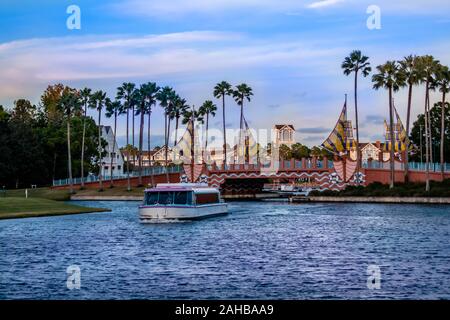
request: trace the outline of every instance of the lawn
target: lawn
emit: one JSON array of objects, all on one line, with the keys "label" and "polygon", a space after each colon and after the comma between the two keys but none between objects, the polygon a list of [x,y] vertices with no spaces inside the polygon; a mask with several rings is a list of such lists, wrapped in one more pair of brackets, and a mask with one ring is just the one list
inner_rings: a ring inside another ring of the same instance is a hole
[{"label": "lawn", "polygon": [[75,214],[97,212],[109,211],[108,209],[84,207],[65,203],[61,201],[57,201],[41,198],[31,198],[25,199],[24,197],[20,198],[14,197],[0,197],[0,219],[6,219],[21,218],[45,216]]},{"label": "lawn", "polygon": [[[36,188],[34,189],[28,189],[28,198],[42,198],[52,200],[65,201],[70,200],[70,194],[68,190],[59,190],[47,188]],[[25,198],[25,189],[12,189],[0,192],[0,198],[6,197]]]}]

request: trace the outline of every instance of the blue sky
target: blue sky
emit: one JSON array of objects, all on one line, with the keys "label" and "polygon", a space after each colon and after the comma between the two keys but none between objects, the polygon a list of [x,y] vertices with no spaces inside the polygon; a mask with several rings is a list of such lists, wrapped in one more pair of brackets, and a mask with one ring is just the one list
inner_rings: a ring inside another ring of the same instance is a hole
[{"label": "blue sky", "polygon": [[[349,93],[349,107],[353,106],[353,78],[343,76],[340,66],[343,59],[351,50],[359,49],[369,56],[373,66],[411,54],[432,54],[443,63],[450,65],[450,3],[446,0],[387,1],[343,0],[173,0],[55,1],[3,0],[0,6],[0,104],[10,107],[17,98],[26,98],[38,104],[40,95],[48,84],[61,83],[81,88],[86,86],[107,91],[111,97],[115,97],[116,87],[125,81],[140,82],[154,81],[161,85],[170,85],[192,104],[199,105],[206,99],[214,100],[212,90],[215,83],[225,79],[233,84],[246,83],[252,87],[255,95],[244,112],[250,125],[256,128],[269,128],[276,123],[292,123],[298,130],[296,140],[309,145],[320,144],[335,122],[343,102],[344,94]],[[383,131],[382,119],[387,115],[387,93],[371,89],[370,78],[360,80],[359,103],[362,141],[381,139]],[[381,30],[370,30],[366,27],[367,7],[373,4],[379,6],[381,13]],[[81,30],[68,30],[66,7],[75,4],[81,8]],[[229,98],[227,106],[229,127],[237,127],[239,118],[237,105]],[[422,110],[423,90],[418,86],[414,95],[413,117]],[[153,124],[155,135],[162,134],[162,112],[156,107]],[[396,96],[396,103],[401,115],[405,114],[406,92],[400,91]],[[218,118],[211,121],[213,126],[221,126]],[[117,133],[123,136],[125,126],[121,125]],[[353,117],[353,108],[348,115]]]}]

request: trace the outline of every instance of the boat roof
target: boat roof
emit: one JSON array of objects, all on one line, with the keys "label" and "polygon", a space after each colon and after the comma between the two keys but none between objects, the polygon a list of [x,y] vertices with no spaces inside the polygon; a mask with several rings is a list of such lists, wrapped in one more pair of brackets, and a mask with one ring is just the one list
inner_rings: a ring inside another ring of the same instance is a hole
[{"label": "boat roof", "polygon": [[158,192],[162,191],[166,192],[171,191],[192,191],[195,193],[219,193],[219,190],[217,188],[209,187],[208,184],[204,183],[164,183],[160,184],[157,184],[157,186],[153,188],[145,189],[145,192]]}]

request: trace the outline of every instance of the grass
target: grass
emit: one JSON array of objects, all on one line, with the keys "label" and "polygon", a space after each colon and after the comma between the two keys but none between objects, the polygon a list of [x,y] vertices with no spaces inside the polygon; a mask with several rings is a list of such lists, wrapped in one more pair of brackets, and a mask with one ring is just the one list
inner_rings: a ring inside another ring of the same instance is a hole
[{"label": "grass", "polygon": [[[70,200],[70,194],[68,190],[59,190],[47,188],[38,188],[34,189],[28,189],[28,198],[42,198],[52,200],[62,201],[66,201]],[[0,198],[5,197],[25,198],[25,189],[13,189],[9,190],[6,190],[5,193],[0,193]]]},{"label": "grass", "polygon": [[0,197],[0,219],[6,219],[21,218],[47,216],[74,214],[110,211],[107,209],[86,207],[64,203],[64,202],[41,198],[31,198],[25,199],[24,197],[16,198],[18,197]]},{"label": "grass", "polygon": [[76,195],[91,196],[143,196],[145,187],[133,187],[131,191],[128,191],[126,186],[122,187],[123,186],[118,186],[111,188],[110,189],[109,185],[104,185],[104,187],[102,191],[97,190],[99,189],[88,188],[81,190],[75,190],[76,194]]},{"label": "grass", "polygon": [[310,196],[359,196],[382,197],[450,197],[450,179],[447,179],[442,182],[430,181],[430,191],[425,193],[425,183],[419,183],[397,184],[396,183],[393,189],[389,189],[389,185],[385,185],[380,183],[372,183],[366,187],[360,186],[350,186],[341,191],[336,191],[326,190],[321,192],[319,191],[314,191],[310,193]]}]

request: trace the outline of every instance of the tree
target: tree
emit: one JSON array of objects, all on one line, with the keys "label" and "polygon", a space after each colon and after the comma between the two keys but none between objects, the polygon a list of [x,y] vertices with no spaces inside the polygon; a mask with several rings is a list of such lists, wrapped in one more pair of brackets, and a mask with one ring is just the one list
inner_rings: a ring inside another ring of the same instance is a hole
[{"label": "tree", "polygon": [[243,113],[244,107],[244,101],[246,100],[250,102],[251,100],[251,96],[253,95],[252,88],[247,85],[247,84],[244,83],[237,86],[235,91],[233,91],[233,96],[236,102],[240,107],[240,127],[239,140],[239,144],[242,144],[242,134],[244,123],[244,117]]},{"label": "tree", "polygon": [[[414,149],[417,150],[411,157],[412,160],[419,162],[421,161],[421,141],[425,141],[425,133],[423,129],[425,126],[425,118],[424,114],[419,114],[416,121],[413,124],[410,135],[411,143],[415,146]],[[431,127],[433,131],[432,134],[432,140],[430,148],[432,150],[439,150],[441,143],[440,139],[442,130],[441,126],[442,112],[442,102],[436,102],[430,112],[430,117]],[[450,103],[445,101],[444,116],[444,121],[445,125],[444,132],[444,162],[450,162],[450,134],[448,134],[450,131]]]},{"label": "tree", "polygon": [[[406,132],[409,137],[410,131],[410,123],[412,100],[412,91],[414,86],[418,85],[421,75],[420,65],[418,57],[414,55],[409,55],[399,62],[401,71],[405,76],[405,83],[408,87],[407,117],[406,124]],[[410,146],[408,142],[406,146],[405,166],[404,168],[405,182],[409,182],[409,154]]]},{"label": "tree", "polygon": [[[130,110],[132,110],[133,128],[133,138],[134,136],[134,108],[136,104],[136,99],[137,91],[134,83],[123,83],[122,86],[117,88],[117,92],[116,99],[119,100],[124,100],[123,109],[126,110],[126,145],[129,146],[129,118]],[[129,160],[130,155],[131,154],[127,153],[127,164],[126,162],[127,169],[127,190],[131,192],[131,185],[130,176],[129,171],[130,173]],[[133,156],[133,166],[134,164],[134,155]],[[134,146],[134,137],[132,146]]]},{"label": "tree", "polygon": [[172,105],[173,107],[172,101],[176,95],[171,87],[165,86],[156,94],[156,98],[159,102],[161,109],[162,107],[164,112],[165,128],[164,136],[165,138],[165,163],[166,179],[169,183],[169,177],[167,168],[168,164],[168,145],[169,137],[170,123],[169,118],[171,111]]},{"label": "tree", "polygon": [[434,77],[436,74],[436,72],[439,68],[439,61],[435,60],[433,56],[427,55],[419,57],[419,62],[421,70],[422,70],[421,75],[420,82],[425,84],[425,101],[424,105],[425,127],[426,163],[426,183],[425,190],[428,192],[430,189],[429,175],[429,171],[430,161],[432,162],[432,154],[431,150],[432,140],[430,114],[430,102],[429,93],[431,89],[430,84],[434,81]]},{"label": "tree", "polygon": [[209,114],[210,115],[214,117],[215,115],[217,110],[217,106],[211,101],[210,100],[206,100],[199,109],[200,114],[204,116],[206,116],[206,128],[205,147],[204,151],[205,153],[207,152],[208,140],[209,118]]},{"label": "tree", "polygon": [[84,88],[84,89],[80,91],[80,97],[83,108],[83,130],[82,137],[81,158],[81,187],[83,190],[84,186],[84,157],[85,147],[86,125],[87,111],[89,104],[89,102],[91,98],[91,91],[93,91],[89,88]]},{"label": "tree", "polygon": [[441,179],[444,180],[445,163],[444,159],[445,133],[445,115],[446,95],[450,90],[450,69],[446,66],[440,66],[436,71],[436,77],[431,85],[433,89],[438,89],[442,93],[441,108],[441,119],[440,142],[440,159],[441,175]]},{"label": "tree", "polygon": [[281,160],[287,160],[292,158],[292,151],[290,147],[284,144],[282,144],[279,148],[279,153]]},{"label": "tree", "polygon": [[114,140],[112,149],[112,153],[110,156],[110,188],[114,187],[113,186],[113,159],[115,156],[115,146],[116,142],[117,126],[117,119],[118,115],[120,115],[125,112],[121,103],[119,100],[111,101],[108,97],[106,100],[106,112],[105,116],[109,118],[114,117]]},{"label": "tree", "polygon": [[179,125],[179,120],[180,118],[183,114],[189,107],[186,100],[179,97],[177,97],[176,101],[175,101],[173,110],[172,111],[172,117],[174,118],[176,122],[175,132],[174,143],[174,147],[177,143],[177,136]]},{"label": "tree", "polygon": [[[156,97],[160,89],[154,82],[149,82],[140,86],[137,96],[138,106],[138,110],[136,111],[136,115],[140,115],[140,120],[139,143],[139,185],[142,185],[142,157],[143,141],[144,119],[144,114],[151,114],[153,105],[156,104]],[[150,137],[150,117],[149,115],[148,131],[149,139]],[[152,176],[152,185],[153,183],[153,174]]]},{"label": "tree", "polygon": [[222,101],[222,111],[223,118],[222,116],[223,126],[223,162],[225,166],[226,164],[227,159],[226,155],[227,153],[226,146],[226,127],[225,106],[225,96],[229,96],[233,94],[232,86],[227,82],[223,81],[215,85],[213,94],[215,98],[220,99],[221,97]]},{"label": "tree", "polygon": [[70,189],[70,193],[73,193],[73,185],[72,168],[71,145],[71,118],[73,113],[75,113],[81,109],[82,102],[79,95],[78,91],[74,89],[67,88],[63,91],[62,96],[60,101],[61,105],[60,106],[64,113],[66,117],[67,129],[67,143],[68,165],[68,173]]},{"label": "tree", "polygon": [[103,153],[101,131],[102,130],[101,121],[101,114],[106,102],[106,93],[100,90],[93,93],[91,99],[90,107],[96,109],[98,112],[98,158],[99,172],[98,176],[99,180],[99,191],[103,191],[102,172],[102,155]]},{"label": "tree", "polygon": [[389,98],[389,121],[390,125],[389,127],[390,131],[389,136],[390,134],[390,188],[392,189],[394,186],[394,172],[395,168],[394,149],[395,144],[394,135],[394,125],[393,96],[393,91],[395,92],[399,90],[400,87],[404,85],[405,80],[405,76],[401,71],[397,62],[393,61],[387,61],[385,64],[377,66],[378,73],[373,75],[372,79],[373,83],[373,88],[377,90],[381,88],[384,88],[388,90]]},{"label": "tree", "polygon": [[349,56],[345,58],[341,66],[345,75],[348,76],[352,73],[354,73],[354,92],[355,114],[356,138],[357,142],[356,144],[357,164],[357,171],[361,166],[360,152],[359,145],[359,129],[358,114],[357,93],[358,73],[360,72],[365,77],[367,77],[371,71],[370,63],[368,61],[369,57],[362,55],[361,50],[356,50],[351,52]]},{"label": "tree", "polygon": [[307,146],[303,145],[300,143],[296,143],[291,146],[292,153],[292,157],[298,160],[309,157],[311,151]]}]

